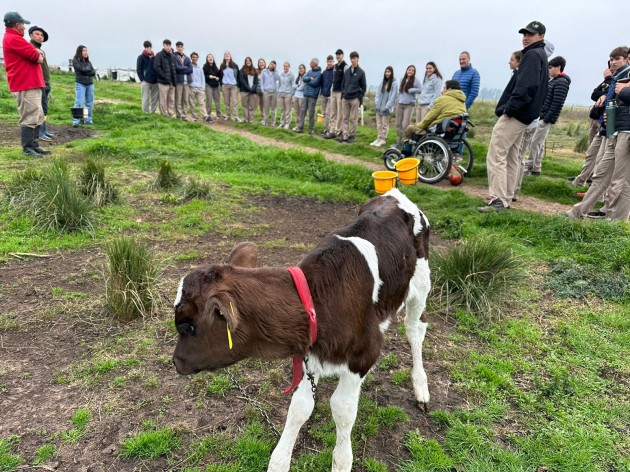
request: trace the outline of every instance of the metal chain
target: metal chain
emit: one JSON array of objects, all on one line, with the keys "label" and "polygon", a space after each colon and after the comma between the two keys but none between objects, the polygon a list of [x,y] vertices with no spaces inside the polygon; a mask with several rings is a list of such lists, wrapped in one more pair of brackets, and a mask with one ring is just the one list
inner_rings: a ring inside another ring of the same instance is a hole
[{"label": "metal chain", "polygon": [[300,436],[300,447],[304,450],[309,450],[318,452],[314,447],[310,447],[307,443],[307,436],[312,440],[311,429],[314,421],[315,409],[317,401],[316,394],[317,390],[317,386],[315,382],[315,378],[313,373],[309,367],[308,363],[309,359],[307,355],[304,358],[305,369],[306,375],[311,385],[311,390],[314,402],[313,412],[311,414]]},{"label": "metal chain", "polygon": [[244,398],[258,410],[263,418],[270,427],[276,436],[280,438],[281,434],[275,426],[271,420],[267,413],[263,408],[261,403],[253,399],[245,390],[240,384],[230,370],[226,368],[226,371],[228,376],[236,388],[240,391]]}]

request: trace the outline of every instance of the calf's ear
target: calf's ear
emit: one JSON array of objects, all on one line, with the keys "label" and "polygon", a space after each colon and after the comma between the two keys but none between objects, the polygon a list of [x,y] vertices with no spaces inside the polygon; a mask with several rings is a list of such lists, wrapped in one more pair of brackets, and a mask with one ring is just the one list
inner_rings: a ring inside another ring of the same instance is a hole
[{"label": "calf's ear", "polygon": [[[224,317],[231,331],[236,331],[239,321],[239,312],[236,304],[229,293],[223,292],[208,299],[204,308],[204,314],[208,316],[214,316],[218,315]],[[217,314],[217,309],[219,313]]]},{"label": "calf's ear", "polygon": [[235,246],[228,258],[227,263],[229,265],[240,267],[245,267],[252,268],[256,267],[258,248],[256,244],[251,242],[243,242]]}]

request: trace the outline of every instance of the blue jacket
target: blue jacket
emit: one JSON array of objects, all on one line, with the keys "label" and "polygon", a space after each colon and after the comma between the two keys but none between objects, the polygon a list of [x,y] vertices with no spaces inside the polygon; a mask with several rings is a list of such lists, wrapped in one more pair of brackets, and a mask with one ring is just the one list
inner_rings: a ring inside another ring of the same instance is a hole
[{"label": "blue jacket", "polygon": [[479,93],[480,81],[480,76],[477,70],[470,65],[455,72],[452,79],[459,81],[462,89],[466,96],[466,108],[469,109],[472,105]]},{"label": "blue jacket", "polygon": [[304,86],[304,97],[313,98],[318,98],[320,92],[322,79],[322,72],[320,67],[316,65],[316,67],[310,70],[305,74],[303,78]]},{"label": "blue jacket", "polygon": [[137,66],[136,70],[138,77],[141,82],[145,82],[153,84],[157,83],[157,75],[155,71],[154,66],[155,55],[148,56],[144,51],[137,57]]},{"label": "blue jacket", "polygon": [[334,72],[334,66],[330,69],[325,69],[322,73],[322,83],[321,92],[322,96],[326,97],[330,97],[332,89]]},{"label": "blue jacket", "polygon": [[176,79],[176,83],[184,83],[185,81],[184,76],[188,76],[187,83],[191,83],[192,79],[192,73],[193,71],[191,59],[185,55],[179,55],[179,53],[173,53],[173,60],[175,65]]}]

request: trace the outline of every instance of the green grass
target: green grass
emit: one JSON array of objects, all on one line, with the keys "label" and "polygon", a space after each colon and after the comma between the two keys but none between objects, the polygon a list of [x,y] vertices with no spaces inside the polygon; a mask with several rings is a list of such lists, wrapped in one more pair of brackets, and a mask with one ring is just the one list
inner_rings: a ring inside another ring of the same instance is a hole
[{"label": "green grass", "polygon": [[43,464],[51,460],[55,457],[57,453],[57,449],[55,445],[51,444],[45,444],[37,449],[35,456],[35,460],[33,461],[33,465],[38,465]]},{"label": "green grass", "polygon": [[132,458],[143,459],[154,459],[158,457],[170,454],[181,446],[181,440],[176,432],[172,428],[164,427],[157,430],[141,432],[126,439],[122,442],[120,456],[126,459]]},{"label": "green grass", "polygon": [[19,437],[15,436],[12,436],[7,438],[0,438],[0,471],[5,472],[11,472],[17,469],[24,460],[12,451],[19,442]]}]

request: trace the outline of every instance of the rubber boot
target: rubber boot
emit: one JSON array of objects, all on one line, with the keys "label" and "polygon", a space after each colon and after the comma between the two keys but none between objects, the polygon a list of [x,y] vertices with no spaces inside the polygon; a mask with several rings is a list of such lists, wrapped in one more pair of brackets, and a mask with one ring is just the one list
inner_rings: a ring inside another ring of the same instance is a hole
[{"label": "rubber boot", "polygon": [[51,137],[47,134],[46,127],[46,121],[44,121],[41,126],[40,129],[39,134],[39,138],[43,141],[49,142],[52,141]]},{"label": "rubber boot", "polygon": [[21,129],[21,141],[23,149],[23,154],[35,158],[41,158],[42,156],[35,151],[33,147],[33,128],[26,127],[22,126]]},{"label": "rubber boot", "polygon": [[41,126],[37,126],[37,127],[33,129],[33,133],[32,146],[36,153],[43,155],[47,155],[52,154],[52,151],[43,149],[39,145],[39,135]]}]

